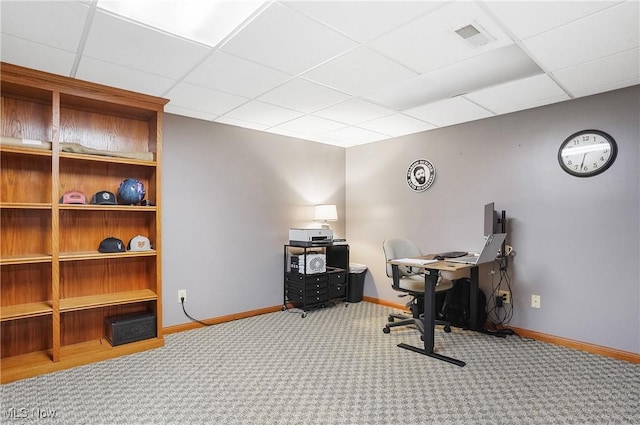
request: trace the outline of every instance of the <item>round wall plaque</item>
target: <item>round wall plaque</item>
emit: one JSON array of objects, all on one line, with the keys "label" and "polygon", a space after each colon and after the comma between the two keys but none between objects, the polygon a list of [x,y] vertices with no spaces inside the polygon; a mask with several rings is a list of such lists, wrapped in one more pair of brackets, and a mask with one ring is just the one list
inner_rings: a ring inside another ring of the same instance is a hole
[{"label": "round wall plaque", "polygon": [[435,179],[435,169],[432,163],[425,159],[420,159],[413,162],[409,167],[406,174],[406,181],[411,190],[418,192],[424,191],[430,188]]}]

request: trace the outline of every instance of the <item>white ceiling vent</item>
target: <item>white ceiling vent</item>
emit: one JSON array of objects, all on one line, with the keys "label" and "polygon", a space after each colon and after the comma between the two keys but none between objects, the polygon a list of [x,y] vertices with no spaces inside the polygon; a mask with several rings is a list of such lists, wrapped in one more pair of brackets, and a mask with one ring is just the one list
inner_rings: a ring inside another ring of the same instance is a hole
[{"label": "white ceiling vent", "polygon": [[464,26],[454,31],[461,37],[461,38],[474,47],[480,47],[485,45],[495,40],[495,38],[489,34],[489,33],[476,23],[475,22]]}]

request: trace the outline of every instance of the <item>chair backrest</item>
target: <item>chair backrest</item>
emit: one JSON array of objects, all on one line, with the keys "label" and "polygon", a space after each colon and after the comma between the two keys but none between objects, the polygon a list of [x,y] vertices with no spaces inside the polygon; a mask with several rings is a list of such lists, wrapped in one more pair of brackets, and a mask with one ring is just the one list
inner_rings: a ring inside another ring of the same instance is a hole
[{"label": "chair backrest", "polygon": [[[383,249],[386,261],[400,258],[415,257],[423,255],[420,249],[413,241],[402,238],[391,238],[383,241]],[[418,271],[414,271],[407,267],[401,266],[397,268],[399,269],[400,276],[408,276],[418,274]],[[392,266],[388,264],[386,266],[386,273],[388,277],[393,278]]]}]

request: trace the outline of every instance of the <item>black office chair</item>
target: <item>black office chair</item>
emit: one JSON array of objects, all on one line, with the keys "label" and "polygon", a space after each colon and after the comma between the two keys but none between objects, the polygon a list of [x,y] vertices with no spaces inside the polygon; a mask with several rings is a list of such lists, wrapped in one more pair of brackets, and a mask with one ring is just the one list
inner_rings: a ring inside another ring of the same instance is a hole
[{"label": "black office chair", "polygon": [[[388,322],[383,329],[383,333],[390,333],[390,328],[399,326],[414,325],[419,329],[422,335],[424,332],[422,317],[424,304],[425,276],[414,268],[402,266],[398,266],[398,277],[394,278],[391,264],[386,264],[386,275],[392,279],[392,285],[393,289],[403,293],[398,297],[412,296],[411,300],[405,304],[412,313],[411,316],[401,314],[393,313],[389,315]],[[413,242],[407,239],[399,238],[393,238],[383,241],[383,249],[386,261],[402,258],[418,257],[423,255],[419,247]],[[453,286],[451,280],[440,278],[436,288],[436,294],[450,290]],[[450,323],[446,321],[435,319],[435,325],[444,325],[444,332],[451,332]]]}]

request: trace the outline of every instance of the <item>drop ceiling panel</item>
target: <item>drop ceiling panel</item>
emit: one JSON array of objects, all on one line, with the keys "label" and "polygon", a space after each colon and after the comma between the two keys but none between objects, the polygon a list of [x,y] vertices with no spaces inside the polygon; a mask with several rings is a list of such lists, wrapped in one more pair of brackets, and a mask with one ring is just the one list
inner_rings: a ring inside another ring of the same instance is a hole
[{"label": "drop ceiling panel", "polygon": [[251,101],[231,111],[224,116],[239,120],[260,124],[271,127],[281,124],[304,115],[303,113],[257,101]]},{"label": "drop ceiling panel", "polygon": [[266,130],[265,131],[269,133],[277,134],[289,137],[298,138],[296,139],[305,138],[302,136],[306,134],[306,138],[308,139],[315,136],[306,132],[298,132],[290,130],[285,129],[281,127],[271,127]]},{"label": "drop ceiling panel", "polygon": [[324,134],[325,137],[339,142],[343,146],[347,147],[361,144],[374,142],[388,138],[388,136],[384,134],[356,127],[346,127],[341,129],[340,129]]},{"label": "drop ceiling panel", "polygon": [[80,62],[75,76],[79,79],[90,81],[100,80],[104,84],[115,87],[147,94],[155,96],[163,96],[177,81],[168,78],[105,62],[96,60],[89,57],[84,57]]},{"label": "drop ceiling panel", "polygon": [[180,83],[168,92],[166,97],[170,99],[170,104],[176,106],[216,115],[221,115],[239,106],[248,101],[248,99],[186,83]]},{"label": "drop ceiling panel", "polygon": [[271,129],[272,131],[282,129],[296,132],[299,134],[306,134],[316,135],[325,133],[346,127],[344,123],[334,121],[318,117],[308,115],[287,122],[282,124],[277,127]]},{"label": "drop ceiling panel", "polygon": [[387,116],[362,123],[358,125],[358,127],[385,134],[393,137],[397,137],[405,135],[433,129],[437,127],[415,118],[400,113],[396,113]]},{"label": "drop ceiling panel", "polygon": [[637,84],[640,84],[640,49],[636,48],[631,50],[573,67],[567,68],[554,72],[555,77],[576,96],[585,96],[605,91],[612,90]]},{"label": "drop ceiling panel", "polygon": [[292,78],[290,75],[270,68],[241,59],[216,50],[212,55],[185,77],[185,81],[197,85],[241,96],[252,98],[260,95]]},{"label": "drop ceiling panel", "polygon": [[356,46],[355,42],[329,28],[286,7],[273,3],[264,11],[223,46],[221,50],[290,74],[296,75],[317,65]]},{"label": "drop ceiling panel", "polygon": [[269,128],[269,125],[259,124],[254,122],[250,122],[237,119],[226,116],[215,118],[215,122],[246,128],[263,131]]},{"label": "drop ceiling panel", "polygon": [[[431,71],[485,52],[514,43],[489,17],[479,6],[471,2],[452,2],[370,43],[369,46],[420,73]],[[493,42],[478,48],[472,47],[453,31],[470,24],[474,24],[482,28],[495,38]]]},{"label": "drop ceiling panel", "polygon": [[446,126],[468,121],[472,121],[493,116],[493,114],[485,109],[461,97],[454,98],[428,104],[405,111],[406,114],[427,122],[439,127]]},{"label": "drop ceiling panel", "polygon": [[531,77],[507,83],[481,90],[465,95],[466,98],[483,107],[493,112],[500,114],[504,114],[545,104],[557,102],[570,99],[562,88],[557,85],[550,77],[545,74]]},{"label": "drop ceiling panel", "polygon": [[350,96],[344,93],[315,83],[304,79],[296,78],[259,97],[258,100],[287,108],[309,113],[348,99]]},{"label": "drop ceiling panel", "polygon": [[589,1],[489,1],[481,3],[489,10],[518,38],[522,40],[558,27],[592,14],[622,2],[620,1]]},{"label": "drop ceiling panel", "polygon": [[2,61],[60,75],[69,76],[72,70],[75,59],[75,55],[67,51],[47,46],[11,36],[3,34],[0,39],[1,53]]},{"label": "drop ceiling panel", "polygon": [[304,77],[320,83],[354,95],[361,95],[415,76],[416,73],[372,50],[365,47],[360,47],[326,63],[304,74]]},{"label": "drop ceiling panel", "polygon": [[149,28],[136,25],[131,22],[120,19],[102,12],[96,12],[83,54],[92,58],[175,79],[179,79],[210,53],[210,49]]},{"label": "drop ceiling panel", "polygon": [[87,6],[80,3],[72,2],[3,1],[1,7],[1,24],[2,32],[23,39],[75,53],[78,47],[84,27],[84,23],[89,10]]},{"label": "drop ceiling panel", "polygon": [[444,2],[432,1],[375,1],[371,2],[361,1],[347,1],[335,2],[328,8],[325,1],[292,1],[284,4],[306,15],[322,22],[359,42],[367,42],[384,34],[444,4]]},{"label": "drop ceiling panel", "polygon": [[179,107],[170,103],[165,106],[164,111],[168,113],[207,121],[211,121],[216,118],[217,115],[200,111],[196,111],[191,109]]},{"label": "drop ceiling panel", "polygon": [[543,65],[546,69],[552,71],[587,62],[623,51],[638,47],[640,34],[639,21],[639,2],[631,1],[606,9],[600,12],[524,41],[525,46]]},{"label": "drop ceiling panel", "polygon": [[389,115],[394,113],[395,111],[385,108],[362,99],[353,98],[346,101],[329,107],[314,113],[314,115],[349,124],[356,124]]}]

